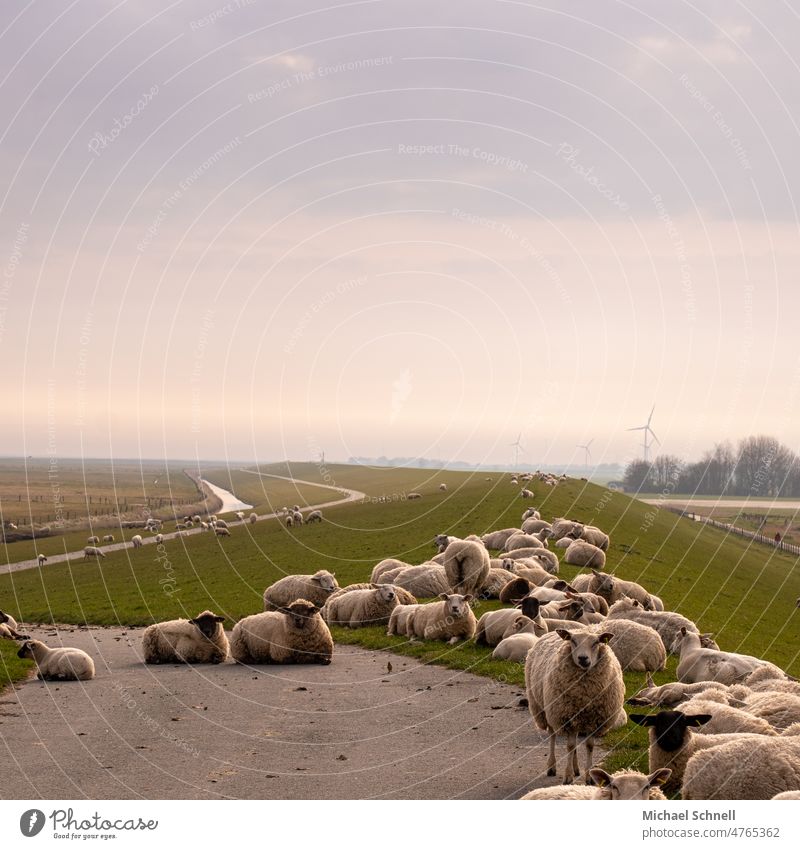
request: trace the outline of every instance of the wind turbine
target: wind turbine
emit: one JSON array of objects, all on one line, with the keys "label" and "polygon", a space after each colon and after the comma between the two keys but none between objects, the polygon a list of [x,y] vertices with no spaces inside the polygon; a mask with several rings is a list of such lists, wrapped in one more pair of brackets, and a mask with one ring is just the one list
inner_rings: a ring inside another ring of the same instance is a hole
[{"label": "wind turbine", "polygon": [[520,432],[516,441],[510,444],[515,450],[515,456],[514,465],[517,469],[519,462],[519,455],[522,450],[524,450],[521,444],[521,432]]},{"label": "wind turbine", "polygon": [[649,458],[648,454],[650,448],[649,435],[658,445],[662,445],[650,425],[653,417],[655,406],[654,404],[650,412],[646,425],[627,429],[629,431],[635,431],[639,430],[643,431],[643,451],[644,461],[648,462]]},{"label": "wind turbine", "polygon": [[577,445],[578,448],[584,449],[585,455],[585,468],[589,468],[591,461],[591,453],[589,449],[594,440],[592,438],[587,444],[583,445]]}]

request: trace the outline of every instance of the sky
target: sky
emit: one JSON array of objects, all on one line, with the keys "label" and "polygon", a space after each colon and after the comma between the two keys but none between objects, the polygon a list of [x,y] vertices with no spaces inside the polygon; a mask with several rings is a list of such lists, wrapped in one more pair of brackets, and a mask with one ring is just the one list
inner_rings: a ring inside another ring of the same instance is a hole
[{"label": "sky", "polygon": [[5,363],[0,454],[265,460],[417,455],[473,462],[510,463],[520,433],[526,464],[579,463],[591,438],[593,462],[625,462],[641,453],[639,435],[625,431],[652,417],[662,450],[694,459],[715,442],[765,431],[800,449],[796,409],[800,390],[798,218],[792,187],[799,185],[800,15],[788,2],[525,2],[514,0],[360,0],[354,2],[99,0],[36,1],[0,5],[0,355]]}]

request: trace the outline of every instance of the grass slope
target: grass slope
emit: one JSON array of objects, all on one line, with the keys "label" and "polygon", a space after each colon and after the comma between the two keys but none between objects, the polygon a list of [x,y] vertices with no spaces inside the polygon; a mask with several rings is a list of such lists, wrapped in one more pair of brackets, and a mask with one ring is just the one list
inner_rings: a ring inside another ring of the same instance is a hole
[{"label": "grass slope", "polygon": [[[366,579],[375,563],[388,555],[419,563],[432,554],[431,537],[445,531],[459,535],[518,524],[525,504],[506,476],[441,472],[334,467],[327,471],[339,484],[375,495],[417,489],[425,494],[422,500],[352,504],[326,510],[326,523],[290,531],[272,521],[234,528],[232,537],[221,542],[208,534],[171,541],[167,560],[159,560],[154,546],[111,554],[103,563],[72,563],[0,577],[0,606],[25,621],[142,625],[161,619],[194,614],[207,606],[234,620],[260,609],[263,588],[284,574],[328,568],[336,572],[341,585]],[[797,652],[800,618],[794,614],[794,601],[800,593],[800,574],[793,559],[636,501],[585,482],[570,480],[552,489],[535,483],[535,502],[547,519],[561,514],[599,525],[612,534],[607,566],[623,578],[637,580],[662,597],[666,605],[694,619],[705,631],[713,631],[724,648],[763,656],[798,676],[800,669]],[[403,638],[388,638],[380,627],[349,632],[336,628],[336,640],[409,655],[518,684],[523,682],[522,666],[492,660],[487,650],[468,645],[452,647],[439,643],[408,644]],[[607,738],[613,749],[606,762],[612,768],[635,763],[646,766],[646,737],[642,729],[631,726]],[[290,468],[298,477],[314,481],[314,465]],[[644,675],[626,674],[629,695],[641,686]],[[674,659],[667,670],[656,677],[659,682],[674,679]],[[564,565],[561,573],[570,579],[578,570]],[[495,602],[479,605],[475,614],[499,605]],[[449,482],[446,494],[437,490],[440,479]]]}]

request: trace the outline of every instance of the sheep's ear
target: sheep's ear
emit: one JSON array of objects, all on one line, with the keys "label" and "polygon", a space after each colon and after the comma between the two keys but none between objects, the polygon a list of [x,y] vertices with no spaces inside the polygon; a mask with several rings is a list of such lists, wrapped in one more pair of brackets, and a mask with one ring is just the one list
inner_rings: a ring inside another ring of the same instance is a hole
[{"label": "sheep's ear", "polygon": [[376,583],[370,583],[370,588],[375,589],[379,588],[380,585]]},{"label": "sheep's ear", "polygon": [[603,787],[611,783],[612,778],[606,771],[600,768],[594,768],[589,770],[589,776],[596,786]]},{"label": "sheep's ear", "polygon": [[664,785],[671,775],[672,774],[672,770],[668,768],[663,768],[655,771],[648,776],[649,786],[659,786]]},{"label": "sheep's ear", "polygon": [[699,636],[709,639],[713,639],[714,635],[713,631],[708,633],[703,633]]},{"label": "sheep's ear", "polygon": [[684,637],[687,633],[686,627],[685,626],[681,626],[680,630],[680,634]]},{"label": "sheep's ear", "polygon": [[649,671],[646,676],[646,687],[649,688],[653,688],[656,686],[653,679],[652,675]]},{"label": "sheep's ear", "polygon": [[439,599],[445,600],[448,598],[448,594],[446,593],[440,593],[438,596]]},{"label": "sheep's ear", "polygon": [[225,617],[223,616],[215,616],[214,619],[216,622],[221,623],[225,621]]},{"label": "sheep's ear", "polygon": [[645,727],[653,726],[655,723],[655,715],[631,714],[629,716],[629,720],[640,726]]},{"label": "sheep's ear", "polygon": [[474,598],[473,594],[468,594],[464,596],[464,601],[468,603],[469,602]]},{"label": "sheep's ear", "polygon": [[713,716],[706,714],[685,716],[684,723],[685,727],[696,727],[710,722]]},{"label": "sheep's ear", "polygon": [[605,644],[609,642],[615,635],[609,632],[604,632],[598,636],[598,642]]},{"label": "sheep's ear", "polygon": [[566,629],[559,628],[554,632],[563,640],[571,640],[571,632]]}]

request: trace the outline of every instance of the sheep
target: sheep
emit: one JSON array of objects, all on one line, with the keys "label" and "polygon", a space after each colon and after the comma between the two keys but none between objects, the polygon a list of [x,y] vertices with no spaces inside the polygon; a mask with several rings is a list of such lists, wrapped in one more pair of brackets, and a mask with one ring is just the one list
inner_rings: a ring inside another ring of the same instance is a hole
[{"label": "sheep", "polygon": [[686,800],[704,799],[747,800],[772,799],[777,793],[800,790],[800,740],[793,738],[772,738],[749,734],[747,739],[736,739],[695,754],[688,760],[683,781],[682,798]]},{"label": "sheep", "polygon": [[[338,589],[330,596],[328,600],[339,597],[340,595],[358,590],[363,590],[374,589],[376,585],[371,582],[363,582],[346,586]],[[394,590],[400,605],[413,605],[418,603],[416,598],[409,592],[401,587],[391,584]]]},{"label": "sheep", "polygon": [[301,598],[311,601],[318,607],[322,607],[339,587],[334,573],[324,570],[319,570],[313,574],[302,574],[288,575],[266,588],[263,595],[264,607],[265,611],[276,610],[288,607],[291,603]]},{"label": "sheep", "polygon": [[222,625],[225,618],[207,610],[190,620],[180,619],[154,624],[145,629],[142,639],[142,646],[145,663],[151,664],[170,663],[222,663],[228,658],[229,644]]},{"label": "sheep", "polygon": [[504,549],[505,552],[510,552],[517,549],[530,548],[538,549],[543,547],[541,541],[535,536],[520,531],[507,539]]},{"label": "sheep", "polygon": [[791,693],[776,691],[769,691],[765,692],[755,692],[745,698],[741,706],[744,711],[768,722],[772,727],[783,730],[800,721],[800,697]]},{"label": "sheep", "polygon": [[567,549],[571,546],[574,541],[571,537],[566,537],[566,536],[559,539],[554,543],[554,547],[562,549]]},{"label": "sheep", "polygon": [[[613,603],[609,609],[608,619],[620,618],[633,620],[652,628],[658,632],[668,653],[674,654],[673,647],[682,627],[692,633],[699,633],[697,626],[690,620],[680,614],[673,612],[646,611],[634,600],[627,597]],[[704,647],[719,648],[708,635],[701,635],[701,642]],[[573,586],[578,582],[574,579]]]},{"label": "sheep", "polygon": [[394,558],[387,558],[379,562],[373,569],[369,580],[373,583],[379,583],[382,576],[386,573],[390,571],[406,568],[412,565]]},{"label": "sheep", "polygon": [[579,523],[574,521],[562,518],[556,518],[552,521],[549,534],[550,538],[557,541],[569,535],[575,534],[579,535],[583,526]]},{"label": "sheep", "polygon": [[93,679],[95,675],[95,667],[92,658],[85,652],[79,649],[62,647],[56,648],[50,648],[38,640],[27,640],[18,651],[17,656],[22,659],[30,659],[36,663],[38,670],[37,677],[41,680],[79,680],[84,681]]},{"label": "sheep", "polygon": [[743,733],[750,733],[771,736],[777,736],[777,732],[767,720],[756,716],[729,704],[727,694],[723,691],[709,691],[699,694],[682,704],[680,710],[685,715],[695,715],[699,714],[711,716],[711,720],[698,729],[699,733],[708,734]]},{"label": "sheep", "polygon": [[407,494],[407,500],[417,500],[422,498],[421,494],[417,492],[412,492]]},{"label": "sheep", "polygon": [[534,498],[535,496],[534,492],[528,489],[523,488],[520,493],[521,497],[525,499]]},{"label": "sheep", "polygon": [[672,769],[672,774],[665,786],[665,792],[670,795],[678,791],[683,783],[686,766],[693,755],[697,752],[738,740],[750,742],[767,739],[757,734],[699,734],[692,731],[711,721],[712,716],[705,714],[687,716],[679,711],[662,711],[661,713],[647,715],[631,714],[629,718],[632,722],[649,729],[649,768],[653,770],[667,767]]},{"label": "sheep", "polygon": [[285,525],[288,529],[289,528],[293,527],[294,523],[294,521],[292,515],[287,515],[285,519]]},{"label": "sheep", "polygon": [[463,639],[472,639],[476,630],[476,620],[469,603],[473,599],[470,594],[441,593],[438,601],[415,606],[405,621],[405,634],[413,639],[420,637],[430,640],[445,640],[452,645]]},{"label": "sheep", "polygon": [[141,548],[143,544],[143,540],[142,536],[137,534],[131,538],[132,547],[135,549]]},{"label": "sheep", "polygon": [[[477,620],[474,639],[476,644],[494,647],[500,643],[508,629],[519,619],[527,615],[517,608],[505,608],[498,610],[486,612]],[[546,633],[545,628],[539,620],[540,635]],[[528,619],[538,619],[538,610]]]},{"label": "sheep", "polygon": [[602,550],[588,542],[577,539],[567,548],[564,557],[564,562],[573,565],[583,567],[589,567],[595,569],[601,569],[605,566],[606,556]]},{"label": "sheep", "polygon": [[37,561],[39,566],[40,566],[44,565],[47,561],[48,559],[45,555],[40,553],[37,557]]},{"label": "sheep", "polygon": [[294,525],[298,526],[302,526],[304,523],[303,513],[299,510],[295,510],[291,515]]},{"label": "sheep", "polygon": [[379,583],[387,582],[403,588],[418,598],[432,598],[451,589],[444,567],[434,564],[422,564],[385,573]]},{"label": "sheep", "polygon": [[507,528],[488,533],[481,536],[481,540],[487,549],[498,550],[502,550],[505,546],[508,539],[514,535],[520,533],[519,528]]},{"label": "sheep", "polygon": [[[545,530],[549,537],[550,523],[547,522],[537,517],[532,517],[522,522],[522,533],[532,535],[541,533]],[[537,537],[541,543],[543,541],[537,536]]]},{"label": "sheep", "polygon": [[[645,686],[626,701],[629,705],[663,707],[672,708],[687,701],[696,695],[715,690],[727,693],[728,689],[727,685],[716,682],[703,681],[692,684],[677,682],[672,682],[656,687],[651,675],[648,674]],[[609,625],[613,621],[629,621],[627,620],[607,620]]]},{"label": "sheep", "polygon": [[446,483],[441,483],[439,486],[439,490],[443,492],[445,492],[449,489]]},{"label": "sheep", "polygon": [[482,599],[497,599],[505,585],[514,579],[514,575],[510,571],[500,568],[490,568],[487,578],[483,585],[481,586],[479,594]]},{"label": "sheep", "polygon": [[516,620],[507,630],[503,638],[497,645],[492,654],[492,658],[521,663],[525,661],[528,651],[538,642],[539,636],[536,632],[538,626],[535,620],[523,615]]},{"label": "sheep", "polygon": [[251,512],[249,515],[249,521],[252,525],[258,521],[258,516],[255,512]]},{"label": "sheep", "polygon": [[609,605],[623,598],[630,598],[638,601],[644,610],[650,610],[655,608],[654,597],[638,583],[630,581],[625,581],[613,575],[602,573],[593,568],[592,574],[584,574],[577,576],[572,582],[573,586],[579,591],[591,591],[605,598]]},{"label": "sheep", "polygon": [[584,629],[572,632],[560,630],[539,640],[528,653],[525,664],[525,680],[530,712],[537,726],[549,733],[550,745],[547,774],[554,775],[556,770],[555,745],[557,735],[567,736],[567,754],[563,783],[571,785],[578,772],[577,735],[585,735],[587,777],[591,768],[595,739],[625,724],[626,715],[623,709],[625,690],[620,664],[607,644],[613,635]]},{"label": "sheep", "polygon": [[504,570],[508,571],[517,577],[525,578],[529,583],[535,586],[541,586],[552,579],[552,574],[542,566],[540,561],[527,558],[521,558],[518,560],[504,557],[501,563]]},{"label": "sheep", "polygon": [[336,594],[327,601],[320,612],[323,618],[329,625],[340,625],[352,628],[356,628],[387,624],[393,610],[399,603],[394,586],[390,584],[370,585],[370,589],[358,590],[342,594]]},{"label": "sheep", "polygon": [[163,544],[164,538],[163,534],[159,533],[155,535],[155,541],[157,545],[159,545]]},{"label": "sheep", "polygon": [[195,523],[199,523],[202,519],[202,518],[200,514],[196,514],[191,517],[191,520]]},{"label": "sheep", "polygon": [[88,560],[92,557],[97,557],[105,559],[106,555],[102,550],[94,546],[86,546],[84,549],[84,560]]},{"label": "sheep", "polygon": [[[558,575],[560,566],[558,558],[556,554],[544,548],[540,548],[528,553],[528,555],[525,559],[537,563],[551,575]],[[524,548],[517,551],[526,551]]]},{"label": "sheep", "polygon": [[100,539],[99,536],[94,535],[87,538],[87,543],[91,545],[95,545],[100,543]]},{"label": "sheep", "polygon": [[18,623],[11,615],[0,610],[0,636],[8,639],[21,640],[28,639],[25,635],[18,632]]},{"label": "sheep", "polygon": [[323,515],[321,510],[312,510],[308,515],[305,520],[307,524],[323,521]]},{"label": "sheep", "polygon": [[673,652],[679,655],[679,661],[676,673],[679,681],[693,683],[703,680],[713,680],[728,684],[733,684],[741,681],[757,668],[761,666],[767,666],[783,675],[784,673],[772,664],[751,656],[704,648],[702,647],[699,634],[691,633],[683,626],[673,644]]},{"label": "sheep", "polygon": [[607,800],[666,801],[667,797],[660,788],[670,777],[671,769],[659,769],[647,776],[637,771],[621,770],[610,775],[600,768],[592,768],[588,774],[595,786],[583,785],[563,785],[536,789],[523,796],[521,800]]},{"label": "sheep", "polygon": [[523,513],[521,518],[523,522],[530,518],[539,519],[541,518],[539,511],[533,507],[528,507]]},{"label": "sheep", "polygon": [[414,616],[415,605],[401,604],[393,609],[388,622],[387,631],[387,636],[392,636],[396,635],[403,636],[408,633],[408,620]]},{"label": "sheep", "polygon": [[232,532],[226,527],[215,527],[215,535],[218,537],[230,537]]},{"label": "sheep", "polygon": [[434,545],[437,550],[437,554],[441,554],[444,553],[448,545],[452,542],[458,541],[461,538],[444,534],[438,534],[434,539]]},{"label": "sheep", "polygon": [[115,539],[113,534],[103,535],[103,542],[110,543],[114,543]]},{"label": "sheep", "polygon": [[475,595],[483,585],[488,577],[490,566],[490,558],[487,550],[482,544],[472,541],[463,540],[451,543],[445,551],[444,570],[450,587],[455,593]]},{"label": "sheep", "polygon": [[779,793],[772,797],[772,800],[800,800],[800,790],[794,790],[792,791],[786,791]]},{"label": "sheep", "polygon": [[607,534],[595,526],[586,525],[582,527],[579,538],[596,546],[605,552],[608,550],[610,539]]},{"label": "sheep", "polygon": [[524,578],[515,578],[504,586],[500,593],[499,599],[504,604],[519,602],[529,594],[532,588],[531,583]]},{"label": "sheep", "polygon": [[236,624],[231,635],[230,648],[233,659],[238,663],[322,664],[326,665],[331,663],[333,651],[333,641],[328,626],[322,619],[313,602],[303,599],[298,599],[279,611],[270,611],[245,617]]},{"label": "sheep", "polygon": [[236,518],[240,521],[243,522],[245,518],[245,514],[241,511],[237,511],[235,514]]},{"label": "sheep", "polygon": [[214,522],[215,526],[223,528],[228,528],[229,526],[227,521],[220,519],[218,519],[214,518]]},{"label": "sheep", "polygon": [[648,627],[630,620],[621,619],[613,620],[605,619],[592,627],[598,632],[610,633],[614,636],[607,643],[616,656],[623,671],[649,672],[665,669],[667,653],[657,633]]}]

